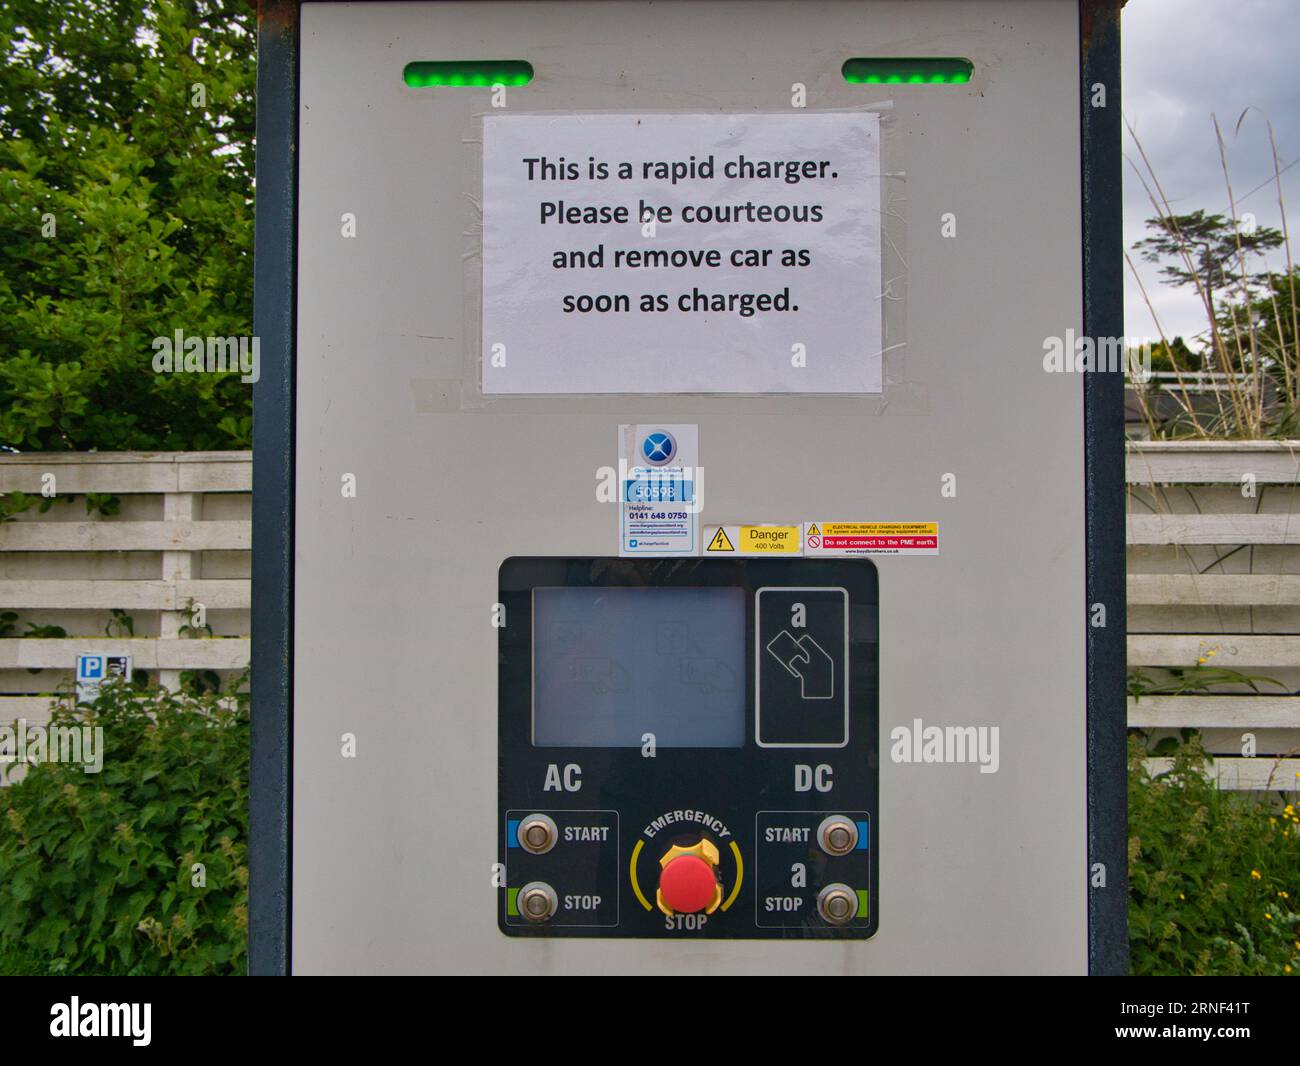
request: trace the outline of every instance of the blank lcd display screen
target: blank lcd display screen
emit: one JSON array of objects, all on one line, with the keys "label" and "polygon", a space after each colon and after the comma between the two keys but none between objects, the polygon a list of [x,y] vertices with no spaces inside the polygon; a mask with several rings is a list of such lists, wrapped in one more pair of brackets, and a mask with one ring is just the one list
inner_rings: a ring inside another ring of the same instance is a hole
[{"label": "blank lcd display screen", "polygon": [[745,740],[746,677],[745,662],[745,592],[739,587],[578,588],[535,588],[533,596],[533,741],[536,746],[607,747],[641,747],[650,732],[657,747],[742,747]]}]

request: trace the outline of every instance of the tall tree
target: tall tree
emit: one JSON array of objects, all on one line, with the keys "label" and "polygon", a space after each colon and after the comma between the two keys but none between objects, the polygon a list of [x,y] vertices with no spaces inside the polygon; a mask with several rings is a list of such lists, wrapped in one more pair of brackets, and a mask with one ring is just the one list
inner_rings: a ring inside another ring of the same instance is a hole
[{"label": "tall tree", "polygon": [[[1160,272],[1167,284],[1178,286],[1195,285],[1205,306],[1208,322],[1218,323],[1222,293],[1233,302],[1249,301],[1254,280],[1248,269],[1251,259],[1281,245],[1284,238],[1279,230],[1268,227],[1243,228],[1222,214],[1209,214],[1200,209],[1183,215],[1164,215],[1145,220],[1151,235],[1133,245],[1148,262],[1163,264]],[[1211,328],[1213,347],[1225,369],[1233,362],[1217,328]]]},{"label": "tall tree", "polygon": [[235,337],[251,335],[255,19],[251,5],[241,0],[9,0],[0,10],[0,42],[7,59],[0,77],[0,446],[15,449],[204,449],[248,446],[252,390],[234,374],[156,373],[152,340],[173,335]]}]

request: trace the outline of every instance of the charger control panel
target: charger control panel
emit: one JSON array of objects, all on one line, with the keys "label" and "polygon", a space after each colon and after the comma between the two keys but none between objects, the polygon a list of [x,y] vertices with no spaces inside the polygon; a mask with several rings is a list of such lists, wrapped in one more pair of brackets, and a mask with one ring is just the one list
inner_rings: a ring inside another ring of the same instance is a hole
[{"label": "charger control panel", "polygon": [[879,598],[876,568],[869,560],[546,558],[508,558],[499,571],[499,927],[506,935],[553,937],[867,939],[879,922],[878,709]]}]

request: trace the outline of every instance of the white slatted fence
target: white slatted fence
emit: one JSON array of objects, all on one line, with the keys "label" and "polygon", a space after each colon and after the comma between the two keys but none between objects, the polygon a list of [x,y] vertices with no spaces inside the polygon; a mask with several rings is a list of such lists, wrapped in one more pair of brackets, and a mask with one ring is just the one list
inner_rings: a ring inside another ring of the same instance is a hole
[{"label": "white slatted fence", "polygon": [[[1170,679],[1167,669],[1206,665],[1279,680],[1281,687],[1259,683],[1258,694],[1245,685],[1215,686],[1211,694],[1147,695],[1129,701],[1129,726],[1163,732],[1191,728],[1200,730],[1207,749],[1216,754],[1213,772],[1221,788],[1239,790],[1295,790],[1300,780],[1300,678],[1300,442],[1133,442],[1128,448],[1128,665],[1157,681]],[[1167,769],[1167,760],[1153,759],[1152,769]],[[1245,756],[1253,741],[1255,756]]]},{"label": "white slatted fence", "polygon": [[[174,688],[185,671],[210,670],[225,678],[244,670],[249,660],[249,632],[252,469],[250,452],[207,453],[79,453],[0,456],[0,493],[39,496],[52,486],[53,500],[44,514],[33,508],[0,525],[0,610],[17,612],[19,622],[0,642],[0,721],[43,718],[51,694],[71,688],[78,653],[130,654],[133,667]],[[120,514],[86,513],[88,493],[117,496]],[[134,622],[134,637],[117,630],[106,636],[114,608],[126,613]],[[196,635],[194,606],[201,605],[214,635]],[[30,631],[31,626],[59,626],[67,632],[66,640]]]}]

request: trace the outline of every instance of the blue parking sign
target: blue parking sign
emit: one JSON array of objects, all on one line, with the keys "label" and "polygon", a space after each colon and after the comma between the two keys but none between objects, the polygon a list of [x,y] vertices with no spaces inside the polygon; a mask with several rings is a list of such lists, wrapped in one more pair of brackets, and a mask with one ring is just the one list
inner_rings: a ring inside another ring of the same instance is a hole
[{"label": "blue parking sign", "polygon": [[102,679],[104,663],[103,657],[96,655],[80,655],[78,659],[77,676],[79,680],[91,680]]}]

